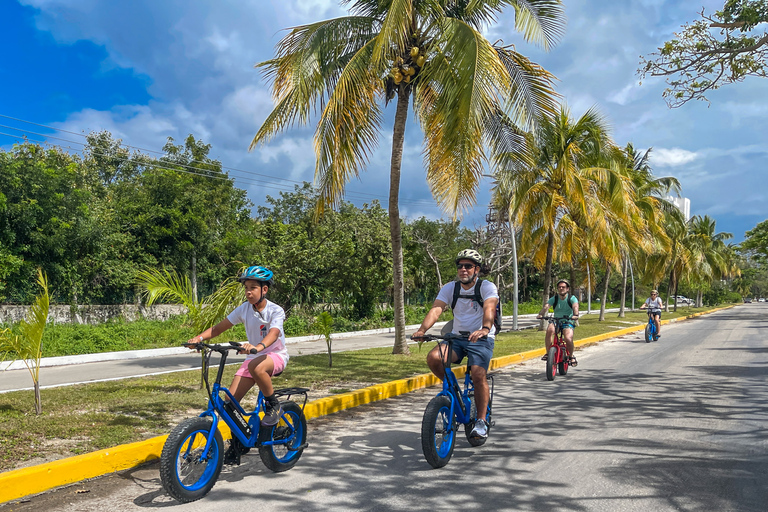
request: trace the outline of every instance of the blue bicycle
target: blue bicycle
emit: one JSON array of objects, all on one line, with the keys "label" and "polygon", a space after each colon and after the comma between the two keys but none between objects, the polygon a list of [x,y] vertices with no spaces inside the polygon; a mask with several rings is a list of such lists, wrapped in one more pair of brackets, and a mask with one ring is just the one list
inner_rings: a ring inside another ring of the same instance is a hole
[{"label": "blue bicycle", "polygon": [[[227,388],[220,384],[229,351],[240,351],[241,345],[233,341],[226,345],[205,343],[184,344],[189,348],[205,351],[203,375],[209,399],[207,410],[198,417],[184,420],[172,430],[164,445],[160,459],[160,474],[163,487],[167,493],[179,502],[186,503],[202,498],[211,490],[218,478],[224,462],[223,438],[218,429],[219,418],[223,419],[232,432],[230,462],[239,464],[241,455],[247,453],[252,447],[258,447],[261,460],[273,472],[286,471],[295,465],[306,446],[307,430],[303,409],[307,401],[307,389],[297,387],[275,390],[276,397],[285,397],[285,401],[281,401],[282,414],[278,424],[271,426],[261,426],[259,413],[264,410],[265,404],[263,393],[259,392],[255,410],[249,413],[244,410]],[[213,387],[209,383],[208,372],[210,357],[215,352],[220,354],[219,368]],[[304,402],[301,406],[289,398],[294,395],[304,395]],[[222,395],[229,397],[226,403]]]},{"label": "blue bicycle", "polygon": [[[454,334],[450,333],[443,336],[437,335],[426,335],[415,339],[427,341],[442,340],[446,342],[438,345],[441,357],[445,364],[445,374],[441,391],[428,404],[423,417],[421,432],[422,449],[426,460],[434,468],[444,467],[450,460],[454,449],[459,423],[463,425],[468,442],[473,446],[481,446],[486,442],[486,438],[475,438],[470,435],[477,417],[477,411],[474,394],[474,386],[471,379],[469,363],[466,370],[463,392],[460,388],[457,378],[451,368],[450,357],[444,357],[452,352],[453,340],[467,340],[469,333]],[[491,415],[494,384],[492,374],[487,375],[490,391],[486,417],[489,432],[494,423]]]},{"label": "blue bicycle", "polygon": [[655,324],[653,314],[659,314],[660,310],[649,309],[647,313],[649,318],[648,323],[645,328],[645,340],[647,344],[658,339],[658,332]]}]

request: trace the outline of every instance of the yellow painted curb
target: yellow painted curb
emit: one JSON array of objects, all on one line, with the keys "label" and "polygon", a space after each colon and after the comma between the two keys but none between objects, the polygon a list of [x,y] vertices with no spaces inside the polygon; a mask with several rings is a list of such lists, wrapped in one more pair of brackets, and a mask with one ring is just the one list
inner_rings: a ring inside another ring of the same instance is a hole
[{"label": "yellow painted curb", "polygon": [[[137,466],[160,457],[167,434],[149,439],[39,465],[0,473],[0,503],[35,494],[54,488]],[[321,399],[307,403],[304,412],[307,420],[439,384],[439,380],[430,373],[377,385]],[[496,369],[542,356],[546,349],[541,348],[522,353],[492,358],[489,370]],[[584,346],[644,329],[645,324],[634,326],[575,341],[575,346]],[[733,305],[669,320],[663,320],[662,324],[683,320],[733,307]],[[219,429],[226,440],[232,435],[223,420]],[[465,375],[466,366],[456,366],[453,372],[460,378]]]}]

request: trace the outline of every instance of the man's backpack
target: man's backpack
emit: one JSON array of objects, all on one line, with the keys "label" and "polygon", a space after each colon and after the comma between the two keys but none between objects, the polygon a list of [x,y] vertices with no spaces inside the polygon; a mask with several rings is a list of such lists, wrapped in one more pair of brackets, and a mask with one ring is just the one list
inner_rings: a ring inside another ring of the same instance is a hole
[{"label": "man's backpack", "polygon": [[[559,295],[557,292],[554,297],[553,306],[553,310],[555,309],[558,303],[559,299]],[[572,306],[570,302],[570,299],[575,296],[569,293],[566,298],[566,302],[572,309]]]},{"label": "man's backpack", "polygon": [[[478,278],[474,288],[474,295],[461,295],[461,283],[456,280],[455,284],[451,309],[454,309],[459,298],[473,300],[479,304],[482,308],[484,301],[481,296],[481,290],[483,279]],[[494,317],[494,325],[496,335],[500,332],[502,320],[500,301],[498,301],[496,305],[496,313]]]}]

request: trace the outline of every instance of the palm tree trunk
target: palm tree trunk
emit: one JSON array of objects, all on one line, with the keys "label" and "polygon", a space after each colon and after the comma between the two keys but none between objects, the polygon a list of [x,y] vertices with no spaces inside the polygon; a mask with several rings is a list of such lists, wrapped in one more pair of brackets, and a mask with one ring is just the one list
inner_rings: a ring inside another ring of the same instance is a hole
[{"label": "palm tree trunk", "polygon": [[[551,278],[554,241],[554,234],[552,229],[550,228],[548,235],[547,249],[545,271],[545,283],[543,297],[543,302],[548,301],[550,294],[550,288],[552,277]],[[541,319],[539,326],[539,330],[544,330],[544,319]]]},{"label": "palm tree trunk", "polygon": [[393,131],[393,139],[391,160],[389,204],[389,218],[392,248],[395,338],[393,349],[393,354],[410,354],[405,335],[404,290],[404,279],[401,228],[399,212],[399,190],[405,129],[407,118],[410,93],[408,89],[399,91]]},{"label": "palm tree trunk", "polygon": [[599,321],[605,321],[605,311],[606,307],[607,295],[611,273],[611,268],[610,264],[607,264],[606,274],[605,279],[605,285],[603,291],[602,297],[599,317]]},{"label": "palm tree trunk", "polygon": [[42,408],[40,388],[39,381],[35,379],[34,384],[35,406],[36,415],[40,415],[42,412]]},{"label": "palm tree trunk", "polygon": [[518,331],[518,315],[519,295],[518,282],[519,284],[518,275],[518,263],[516,243],[516,231],[513,223],[510,219],[510,226],[512,235],[511,238],[513,258],[513,277],[514,281],[513,290],[513,330]]},{"label": "palm tree trunk", "polygon": [[627,262],[628,258],[624,259],[623,279],[623,283],[621,297],[621,302],[620,311],[618,317],[623,319],[625,316],[626,289],[627,283]]},{"label": "palm tree trunk", "polygon": [[679,280],[676,275],[675,277],[674,288],[674,298],[675,296],[674,303],[674,312],[677,312],[677,300],[676,298],[678,294],[678,288]]}]

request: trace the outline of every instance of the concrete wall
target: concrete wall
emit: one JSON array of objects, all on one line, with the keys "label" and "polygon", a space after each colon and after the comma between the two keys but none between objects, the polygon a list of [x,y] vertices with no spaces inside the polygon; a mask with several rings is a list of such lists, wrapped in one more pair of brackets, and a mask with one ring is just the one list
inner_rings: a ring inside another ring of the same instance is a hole
[{"label": "concrete wall", "polygon": [[[171,316],[185,313],[186,309],[180,305],[155,305],[148,307],[132,305],[98,305],[73,307],[65,305],[55,305],[50,307],[48,322],[58,323],[97,324],[113,319],[122,318],[127,321],[134,321],[142,318],[150,320],[166,320]],[[0,323],[14,323],[20,321],[26,316],[29,306],[13,305],[0,305]]]}]

